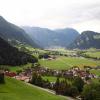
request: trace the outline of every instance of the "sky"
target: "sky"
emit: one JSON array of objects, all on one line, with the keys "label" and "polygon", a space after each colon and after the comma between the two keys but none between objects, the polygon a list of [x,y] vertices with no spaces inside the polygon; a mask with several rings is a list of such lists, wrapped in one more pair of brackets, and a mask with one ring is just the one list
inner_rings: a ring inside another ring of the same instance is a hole
[{"label": "sky", "polygon": [[43,27],[52,29],[65,28],[69,27],[74,28],[78,31],[81,32],[86,30],[90,30],[98,32],[100,32],[100,0],[0,0],[0,15],[4,17],[4,18],[10,22],[15,24],[19,26],[28,26],[39,27]]}]

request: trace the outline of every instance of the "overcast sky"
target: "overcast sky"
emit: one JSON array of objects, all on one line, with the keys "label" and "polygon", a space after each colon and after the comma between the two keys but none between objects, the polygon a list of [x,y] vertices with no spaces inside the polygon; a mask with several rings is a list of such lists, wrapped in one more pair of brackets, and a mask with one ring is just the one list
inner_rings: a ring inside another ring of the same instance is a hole
[{"label": "overcast sky", "polygon": [[80,32],[81,32],[85,30],[91,30],[95,31],[100,32],[100,0],[0,0],[0,15],[7,19],[9,21],[17,25],[21,26],[25,25],[26,26],[33,26],[44,27],[48,28],[53,29],[61,28],[70,27],[74,28]]}]

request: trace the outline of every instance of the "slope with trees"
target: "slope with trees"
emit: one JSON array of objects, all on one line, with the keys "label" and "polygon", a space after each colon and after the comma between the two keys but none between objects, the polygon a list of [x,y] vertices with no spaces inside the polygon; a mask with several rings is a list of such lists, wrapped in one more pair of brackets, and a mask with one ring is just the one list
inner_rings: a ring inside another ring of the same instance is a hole
[{"label": "slope with trees", "polygon": [[33,41],[35,40],[33,40],[28,36],[24,30],[17,26],[7,21],[1,16],[0,17],[0,37],[1,37],[5,40],[9,42],[15,41],[16,42],[23,43],[21,44],[26,44],[30,45],[34,47],[38,47],[36,43]]},{"label": "slope with trees", "polygon": [[24,27],[26,26],[22,27],[32,38],[33,39],[34,39],[37,44],[41,44],[41,46],[45,48],[56,47],[66,47],[73,41],[74,41],[79,34],[75,29],[69,28],[62,29],[52,30],[46,28],[34,27]]},{"label": "slope with trees", "polygon": [[0,39],[0,65],[18,65],[27,64],[29,62],[33,63],[38,61],[37,60],[35,57],[28,54],[24,52],[19,51],[17,48],[13,47],[4,40],[1,38]]},{"label": "slope with trees", "polygon": [[100,33],[95,32],[91,31],[83,31],[85,32],[81,32],[83,33],[77,38],[76,39],[73,43],[69,45],[69,48],[72,49],[78,48],[81,49],[86,49],[93,48],[100,49]]}]

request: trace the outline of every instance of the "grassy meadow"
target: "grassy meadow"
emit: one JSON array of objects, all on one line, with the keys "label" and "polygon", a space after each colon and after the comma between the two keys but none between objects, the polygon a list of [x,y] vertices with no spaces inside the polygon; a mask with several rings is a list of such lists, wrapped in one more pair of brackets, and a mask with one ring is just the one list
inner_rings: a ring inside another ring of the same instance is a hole
[{"label": "grassy meadow", "polygon": [[30,63],[27,64],[18,66],[12,66],[8,65],[10,66],[6,65],[0,65],[0,68],[6,68],[4,69],[8,68],[10,71],[15,72],[18,70],[23,70],[23,68],[31,67],[32,64]]},{"label": "grassy meadow", "polygon": [[54,60],[42,60],[44,59],[39,60],[39,62],[42,66],[47,67],[53,69],[68,69],[74,66],[78,66],[82,68],[84,67],[82,66],[91,66],[96,67],[94,66],[100,65],[100,61],[91,60],[86,58],[83,58],[79,57],[81,58],[77,57],[65,57],[59,56]]},{"label": "grassy meadow", "polygon": [[100,58],[100,51],[94,52],[89,52],[89,51],[85,53],[87,55],[91,57],[95,57]]},{"label": "grassy meadow", "polygon": [[6,78],[6,83],[4,84],[0,84],[0,100],[66,100],[64,98],[56,95],[54,95],[38,88],[34,86],[32,87],[33,86],[29,86],[22,82],[11,78]]},{"label": "grassy meadow", "polygon": [[100,70],[93,69],[93,70],[90,71],[90,72],[99,76],[100,76]]}]

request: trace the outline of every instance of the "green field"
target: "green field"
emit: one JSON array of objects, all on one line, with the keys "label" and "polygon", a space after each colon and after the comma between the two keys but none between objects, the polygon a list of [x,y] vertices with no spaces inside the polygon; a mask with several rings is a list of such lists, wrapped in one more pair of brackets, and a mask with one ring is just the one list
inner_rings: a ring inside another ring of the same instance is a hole
[{"label": "green field", "polygon": [[29,86],[22,82],[14,79],[8,78],[6,78],[6,84],[2,85],[4,84],[0,84],[0,100],[66,100],[64,98],[59,96],[55,95],[52,94],[42,90],[34,86],[32,87],[33,86]]},{"label": "green field", "polygon": [[25,65],[15,66],[10,66],[4,65],[0,65],[0,68],[6,68],[4,69],[8,68],[10,71],[15,72],[18,70],[23,70],[23,68],[31,67],[32,65],[33,64],[29,63]]},{"label": "green field", "polygon": [[44,59],[39,60],[40,64],[45,67],[47,67],[53,69],[66,69],[70,68],[74,66],[78,66],[82,68],[84,67],[82,66],[94,66],[92,67],[99,65],[100,65],[100,61],[96,61],[85,58],[80,58],[76,57],[78,58],[74,57],[58,57],[57,59],[53,60],[42,60]]},{"label": "green field", "polygon": [[96,52],[89,52],[89,51],[85,53],[87,55],[91,57],[95,57],[100,58],[100,51]]},{"label": "green field", "polygon": [[94,69],[90,71],[92,73],[96,75],[100,76],[100,70],[96,70]]},{"label": "green field", "polygon": [[12,66],[14,67],[11,66],[9,67],[11,71],[16,72],[18,70],[23,70],[23,68],[31,67],[33,65],[31,63],[27,63],[29,64],[18,66]]}]

